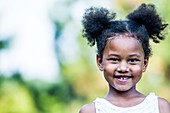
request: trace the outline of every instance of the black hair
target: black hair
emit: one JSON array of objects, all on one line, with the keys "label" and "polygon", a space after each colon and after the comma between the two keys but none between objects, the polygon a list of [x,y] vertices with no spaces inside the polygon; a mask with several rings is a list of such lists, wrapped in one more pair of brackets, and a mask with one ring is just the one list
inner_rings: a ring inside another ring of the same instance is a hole
[{"label": "black hair", "polygon": [[133,37],[140,41],[144,51],[145,58],[148,58],[151,54],[151,50],[149,42],[149,38],[153,40],[153,42],[158,43],[165,38],[162,32],[167,26],[169,24],[163,23],[162,19],[157,13],[154,5],[152,4],[147,4],[143,3],[135,10],[129,14],[127,16],[127,20],[115,20],[116,13],[110,12],[105,8],[101,7],[91,7],[88,9],[86,9],[83,18],[82,22],[83,26],[83,37],[87,38],[89,46],[94,46],[96,42],[97,44],[97,48],[99,56],[102,57],[103,52],[108,38],[113,36],[116,34],[124,35],[125,34],[129,34]]}]

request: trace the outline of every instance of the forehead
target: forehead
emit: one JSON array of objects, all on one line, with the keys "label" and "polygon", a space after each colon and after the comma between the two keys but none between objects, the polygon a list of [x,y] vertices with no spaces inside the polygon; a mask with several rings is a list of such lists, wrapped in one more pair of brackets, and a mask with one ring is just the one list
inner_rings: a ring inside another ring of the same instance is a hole
[{"label": "forehead", "polygon": [[123,35],[118,35],[120,36],[115,36],[108,38],[106,45],[106,49],[107,48],[111,50],[118,51],[128,52],[133,51],[139,51],[143,52],[143,49],[141,44],[140,41],[135,38],[135,37]]}]

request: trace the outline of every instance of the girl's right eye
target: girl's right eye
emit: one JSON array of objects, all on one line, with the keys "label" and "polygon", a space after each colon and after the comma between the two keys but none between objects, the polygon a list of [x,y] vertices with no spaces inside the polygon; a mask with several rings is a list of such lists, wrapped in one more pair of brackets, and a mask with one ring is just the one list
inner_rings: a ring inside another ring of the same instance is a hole
[{"label": "girl's right eye", "polygon": [[119,62],[119,59],[117,58],[109,58],[108,60],[115,63]]}]

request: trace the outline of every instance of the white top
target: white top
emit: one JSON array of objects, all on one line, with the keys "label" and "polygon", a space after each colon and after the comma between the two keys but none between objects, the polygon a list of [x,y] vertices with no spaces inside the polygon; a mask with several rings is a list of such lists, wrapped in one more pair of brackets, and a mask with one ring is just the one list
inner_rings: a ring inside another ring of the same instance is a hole
[{"label": "white top", "polygon": [[153,93],[151,93],[145,98],[146,99],[139,104],[131,107],[119,107],[112,104],[108,101],[102,98],[96,98],[95,102],[94,100],[95,105],[96,113],[159,113],[158,101],[158,97]]}]

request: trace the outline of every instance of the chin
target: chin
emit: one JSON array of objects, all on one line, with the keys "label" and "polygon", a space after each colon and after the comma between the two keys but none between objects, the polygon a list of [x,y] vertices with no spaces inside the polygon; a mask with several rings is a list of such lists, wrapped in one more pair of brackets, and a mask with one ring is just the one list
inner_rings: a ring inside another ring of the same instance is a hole
[{"label": "chin", "polygon": [[130,90],[132,88],[115,88],[116,91],[121,92],[126,92]]}]

